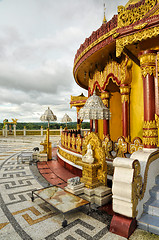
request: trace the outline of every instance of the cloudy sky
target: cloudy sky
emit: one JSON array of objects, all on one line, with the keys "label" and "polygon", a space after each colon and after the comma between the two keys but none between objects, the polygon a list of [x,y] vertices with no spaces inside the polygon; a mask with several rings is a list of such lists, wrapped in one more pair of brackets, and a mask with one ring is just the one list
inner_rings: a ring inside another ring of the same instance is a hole
[{"label": "cloudy sky", "polygon": [[79,87],[75,82],[73,76],[73,63],[76,52],[80,45],[85,39],[91,35],[92,31],[96,30],[101,26],[103,18],[103,3],[107,4],[106,15],[107,20],[111,19],[113,15],[117,13],[117,6],[126,4],[128,0],[0,0],[0,123],[6,118],[10,121],[13,118],[17,118],[19,122],[38,121],[40,117],[48,106],[52,109],[59,122],[66,112],[76,122],[76,108],[70,109],[70,95],[78,95],[83,92],[87,97],[86,91]]}]

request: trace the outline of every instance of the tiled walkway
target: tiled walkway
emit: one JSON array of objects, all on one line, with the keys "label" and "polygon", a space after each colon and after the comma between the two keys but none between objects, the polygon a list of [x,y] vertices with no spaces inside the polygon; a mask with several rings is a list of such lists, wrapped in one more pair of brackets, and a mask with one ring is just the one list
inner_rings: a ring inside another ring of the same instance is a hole
[{"label": "tiled walkway", "polygon": [[[27,240],[65,240],[99,240],[97,239],[106,240],[121,240],[126,239],[108,232],[108,226],[110,223],[111,217],[104,212],[92,211],[89,217],[86,213],[87,211],[86,206],[80,210],[65,214],[68,221],[68,226],[64,228],[61,227],[62,216],[48,204],[44,203],[41,199],[37,198],[32,203],[31,198],[31,190],[38,189],[48,186],[48,179],[51,184],[57,183],[64,187],[68,178],[74,176],[62,171],[64,171],[56,161],[51,161],[44,165],[42,163],[38,163],[39,171],[36,165],[30,165],[27,163],[23,164],[17,162],[17,155],[20,151],[27,150],[31,150],[40,143],[39,139],[33,138],[29,140],[20,139],[16,138],[17,139],[0,139],[0,219],[0,239],[5,240],[18,240],[22,239]],[[132,239],[158,239],[158,236],[152,235],[143,231],[137,230],[131,238]],[[38,172],[40,171],[45,177],[45,178]],[[61,170],[63,174],[61,178]]]}]

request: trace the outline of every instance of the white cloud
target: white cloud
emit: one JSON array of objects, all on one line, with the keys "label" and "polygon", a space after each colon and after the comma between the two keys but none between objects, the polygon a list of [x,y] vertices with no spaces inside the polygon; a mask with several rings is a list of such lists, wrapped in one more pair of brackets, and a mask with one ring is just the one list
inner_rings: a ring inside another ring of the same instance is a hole
[{"label": "white cloud", "polygon": [[101,25],[103,16],[103,1],[107,5],[106,16],[108,20],[117,12],[117,5],[126,4],[127,0],[118,0],[112,1],[104,0],[66,0],[60,0],[56,1],[52,0],[2,0],[0,3],[0,113],[1,111],[0,122],[5,118],[17,117],[21,121],[39,121],[39,117],[49,105],[60,121],[66,111],[75,121],[76,119],[76,108],[70,109],[69,103],[70,101],[70,95],[78,95],[83,92],[87,97],[87,92],[78,86],[73,79],[73,63],[76,51],[88,36]]}]

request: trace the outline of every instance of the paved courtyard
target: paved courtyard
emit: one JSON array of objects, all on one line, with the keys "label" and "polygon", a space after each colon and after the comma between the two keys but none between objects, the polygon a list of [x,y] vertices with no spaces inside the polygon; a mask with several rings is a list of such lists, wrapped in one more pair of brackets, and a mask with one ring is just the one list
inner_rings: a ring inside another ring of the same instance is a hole
[{"label": "paved courtyard", "polygon": [[[31,150],[35,147],[40,147],[41,149],[40,143],[42,139],[41,137],[19,137],[13,138],[9,137],[7,138],[0,138],[0,202],[1,206],[0,213],[0,239],[5,240],[11,239],[12,240],[18,240],[22,239],[27,240],[64,240],[62,239],[71,240],[80,240],[84,239],[89,240],[99,240],[97,239],[106,240],[124,240],[125,238],[112,234],[108,231],[111,218],[106,212],[96,211],[91,211],[90,215],[87,215],[87,206],[65,215],[68,222],[68,226],[64,228],[61,225],[63,215],[56,211],[48,204],[36,197],[33,203],[31,200],[31,191],[33,190],[42,188],[48,186],[48,183],[37,170],[36,164],[30,165],[26,163],[17,162],[17,155],[22,151],[27,150],[27,151]],[[159,236],[154,235],[141,230],[136,230],[130,239],[159,239]],[[59,139],[58,137],[52,137],[53,146],[56,146]]]}]

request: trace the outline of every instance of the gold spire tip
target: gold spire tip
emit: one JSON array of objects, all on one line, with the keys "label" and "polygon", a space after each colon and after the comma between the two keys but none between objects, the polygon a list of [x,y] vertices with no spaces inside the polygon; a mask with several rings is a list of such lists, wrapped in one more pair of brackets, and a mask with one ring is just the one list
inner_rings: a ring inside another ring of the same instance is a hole
[{"label": "gold spire tip", "polygon": [[104,5],[104,13],[103,24],[107,23],[107,21],[105,15],[106,7],[105,6],[105,2]]}]

